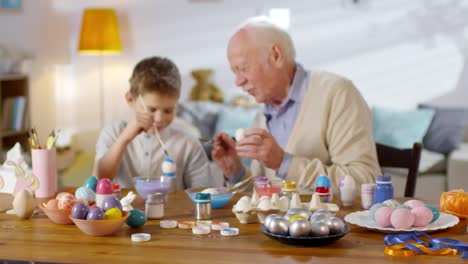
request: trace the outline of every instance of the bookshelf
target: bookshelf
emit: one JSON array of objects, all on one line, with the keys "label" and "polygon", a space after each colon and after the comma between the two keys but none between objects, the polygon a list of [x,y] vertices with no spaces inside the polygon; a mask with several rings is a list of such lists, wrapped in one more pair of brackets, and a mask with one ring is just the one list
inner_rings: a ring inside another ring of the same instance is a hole
[{"label": "bookshelf", "polygon": [[0,163],[4,162],[6,151],[12,147],[16,142],[20,142],[23,150],[29,151],[29,145],[26,134],[29,127],[29,89],[28,78],[26,75],[18,74],[0,74],[0,116],[1,120],[0,125]]}]

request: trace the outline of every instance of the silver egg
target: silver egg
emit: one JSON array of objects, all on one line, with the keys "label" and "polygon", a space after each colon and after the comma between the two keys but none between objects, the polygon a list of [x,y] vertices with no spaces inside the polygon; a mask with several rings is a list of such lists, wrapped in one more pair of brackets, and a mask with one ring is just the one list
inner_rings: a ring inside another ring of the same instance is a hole
[{"label": "silver egg", "polygon": [[300,215],[304,217],[306,219],[308,219],[312,213],[308,210],[304,208],[292,208],[288,210],[286,216],[288,216],[288,218],[293,215]]},{"label": "silver egg", "polygon": [[264,225],[269,231],[269,227],[268,229],[271,220],[275,217],[276,217],[281,215],[275,214],[271,214],[267,216],[264,221]]},{"label": "silver egg", "polygon": [[289,225],[289,235],[292,237],[304,237],[309,236],[309,235],[311,231],[311,226],[309,222],[307,220],[303,219],[298,219]]},{"label": "silver egg", "polygon": [[329,231],[329,232],[331,235],[336,234],[341,234],[343,231],[345,225],[344,224],[344,223],[340,218],[336,217],[331,217],[326,220],[326,224],[328,225]]},{"label": "silver egg", "polygon": [[313,214],[325,214],[329,216],[331,216],[331,213],[326,209],[322,209],[324,208],[316,210]]},{"label": "silver egg", "polygon": [[312,236],[320,237],[324,237],[329,235],[329,229],[328,225],[324,222],[317,222],[315,223],[311,223],[311,232]]},{"label": "silver egg", "polygon": [[288,224],[288,220],[284,219],[283,217],[277,216],[270,220],[269,224],[267,227],[270,232],[274,234],[280,235],[284,235],[284,236],[288,235],[288,228],[289,228]]},{"label": "silver egg", "polygon": [[311,223],[322,222],[326,221],[329,217],[329,215],[320,213],[314,213],[309,219],[309,220]]}]

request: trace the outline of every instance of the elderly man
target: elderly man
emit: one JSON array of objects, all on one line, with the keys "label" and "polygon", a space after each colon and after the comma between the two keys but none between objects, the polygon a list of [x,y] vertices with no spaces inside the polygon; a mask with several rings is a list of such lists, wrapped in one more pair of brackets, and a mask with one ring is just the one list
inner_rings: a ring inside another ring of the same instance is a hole
[{"label": "elderly man", "polygon": [[[235,75],[235,83],[255,98],[257,102],[265,104],[264,112],[258,115],[252,129],[246,130],[244,139],[236,143],[226,134],[220,133],[215,136],[212,156],[217,165],[221,168],[228,183],[232,184],[251,175],[261,175],[296,182],[300,191],[311,191],[318,175],[328,175],[336,189],[342,175],[351,175],[359,186],[363,183],[372,183],[381,172],[378,163],[372,133],[371,115],[368,106],[351,81],[331,73],[320,71],[306,71],[295,59],[295,49],[290,36],[285,31],[266,21],[252,19],[242,26],[231,38],[228,45],[227,54],[231,68]],[[240,157],[254,159],[250,169],[243,168]]]}]

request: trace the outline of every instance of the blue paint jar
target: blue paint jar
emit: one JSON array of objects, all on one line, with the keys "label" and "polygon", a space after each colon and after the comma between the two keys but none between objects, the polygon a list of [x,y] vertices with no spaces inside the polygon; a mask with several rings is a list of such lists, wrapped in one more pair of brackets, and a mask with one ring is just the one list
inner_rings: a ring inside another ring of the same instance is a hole
[{"label": "blue paint jar", "polygon": [[390,176],[384,176],[378,176],[377,179],[374,191],[374,203],[381,203],[387,200],[395,198],[394,197],[394,191],[392,183],[391,178]]}]

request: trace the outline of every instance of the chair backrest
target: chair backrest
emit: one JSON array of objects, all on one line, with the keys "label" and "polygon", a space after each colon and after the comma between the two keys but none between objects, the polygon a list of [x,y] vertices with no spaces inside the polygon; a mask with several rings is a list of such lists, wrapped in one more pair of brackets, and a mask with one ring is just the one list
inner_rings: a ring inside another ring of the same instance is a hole
[{"label": "chair backrest", "polygon": [[405,149],[400,149],[376,143],[377,154],[380,167],[385,167],[404,168],[408,169],[408,173],[404,195],[406,197],[412,197],[414,196],[418,172],[421,155],[422,147],[422,143],[414,143],[413,148]]}]

